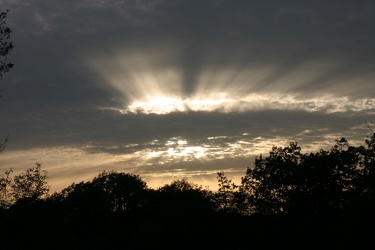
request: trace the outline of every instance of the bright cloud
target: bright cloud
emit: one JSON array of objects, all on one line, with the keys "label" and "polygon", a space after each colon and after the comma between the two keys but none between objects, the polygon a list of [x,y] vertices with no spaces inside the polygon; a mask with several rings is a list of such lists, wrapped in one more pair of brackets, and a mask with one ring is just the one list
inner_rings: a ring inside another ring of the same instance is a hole
[{"label": "bright cloud", "polygon": [[254,111],[265,110],[302,110],[310,112],[321,111],[328,113],[355,111],[367,111],[372,113],[375,108],[375,99],[360,99],[352,100],[347,97],[324,96],[311,99],[302,100],[290,95],[279,95],[273,94],[265,95],[251,94],[245,97],[240,97],[217,99],[182,99],[163,97],[155,98],[147,97],[145,101],[135,101],[131,103],[123,108],[102,108],[105,109],[114,109],[123,114],[130,113],[161,114],[167,114],[173,112],[204,111],[216,111],[225,113]]}]

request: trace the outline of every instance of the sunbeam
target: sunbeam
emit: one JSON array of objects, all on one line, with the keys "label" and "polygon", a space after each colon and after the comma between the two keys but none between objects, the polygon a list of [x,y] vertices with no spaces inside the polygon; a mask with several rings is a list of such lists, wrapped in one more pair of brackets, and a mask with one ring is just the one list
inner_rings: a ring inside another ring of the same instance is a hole
[{"label": "sunbeam", "polygon": [[[327,74],[327,70],[317,66],[312,62],[300,65],[284,74],[280,73],[276,66],[267,66],[263,68],[247,66],[239,67],[217,68],[203,65],[201,69],[196,72],[195,82],[184,83],[184,73],[178,66],[173,64],[176,60],[170,53],[158,53],[150,51],[120,52],[115,59],[88,59],[90,65],[100,76],[105,87],[109,86],[113,93],[123,106],[111,107],[98,107],[102,109],[115,109],[123,114],[134,113],[157,114],[161,115],[173,112],[182,112],[197,111],[230,113],[235,112],[243,112],[259,110],[302,110],[310,112],[321,111],[327,113],[354,111],[366,111],[371,112],[375,107],[375,98],[350,98],[346,96],[336,96],[334,92],[322,93],[322,88],[312,91],[308,95],[299,93],[298,89],[305,84],[313,85],[314,79],[319,79]],[[184,84],[190,84],[191,93],[184,92]],[[127,56],[121,56],[124,52]]]}]

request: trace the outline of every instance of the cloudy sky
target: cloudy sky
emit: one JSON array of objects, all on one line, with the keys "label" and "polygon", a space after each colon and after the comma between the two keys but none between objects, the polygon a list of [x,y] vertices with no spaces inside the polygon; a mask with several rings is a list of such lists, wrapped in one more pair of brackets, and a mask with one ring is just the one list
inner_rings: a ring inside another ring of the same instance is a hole
[{"label": "cloudy sky", "polygon": [[352,144],[363,144],[368,132],[366,122],[375,120],[375,2],[371,0],[302,0],[184,0],[1,0],[0,10],[10,9],[6,23],[12,30],[12,40],[15,47],[7,59],[16,66],[0,80],[0,138],[10,137],[6,149],[0,155],[0,171],[11,168],[17,171],[24,170],[39,162],[48,173],[52,191],[58,191],[74,182],[90,180],[104,169],[139,174],[150,187],[156,188],[173,180],[183,177],[213,190],[217,188],[216,173],[223,170],[228,177],[238,180],[253,163],[254,157],[262,153],[267,155],[273,145],[284,147],[291,142],[298,142],[304,152],[330,148],[343,135]]}]

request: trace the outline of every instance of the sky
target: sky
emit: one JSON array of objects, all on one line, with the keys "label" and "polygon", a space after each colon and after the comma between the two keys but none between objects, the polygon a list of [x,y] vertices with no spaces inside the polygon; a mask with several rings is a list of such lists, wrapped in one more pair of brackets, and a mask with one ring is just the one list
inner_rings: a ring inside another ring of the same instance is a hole
[{"label": "sky", "polygon": [[222,171],[237,183],[260,154],[267,155],[273,146],[286,147],[291,142],[297,142],[305,153],[333,147],[336,139],[346,137],[351,145],[363,145],[369,130],[365,124],[375,120],[375,1],[365,0],[261,0],[47,0],[0,0],[0,11],[10,9],[6,22],[12,30],[11,39],[15,47],[7,58],[15,67],[0,80],[0,138],[10,137],[6,149],[0,153],[0,172],[13,167],[15,173],[33,167],[37,161],[48,173],[51,190],[57,192],[75,182],[88,181],[103,171],[115,171],[137,174],[152,188],[157,188],[174,180],[184,178],[213,190],[217,189],[216,173]]}]

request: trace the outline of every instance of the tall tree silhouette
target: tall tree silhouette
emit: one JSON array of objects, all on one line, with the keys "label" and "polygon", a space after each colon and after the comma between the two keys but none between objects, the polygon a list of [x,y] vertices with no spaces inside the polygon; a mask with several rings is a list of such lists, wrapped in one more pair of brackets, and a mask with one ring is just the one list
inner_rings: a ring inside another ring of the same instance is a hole
[{"label": "tall tree silhouette", "polygon": [[293,178],[296,170],[301,161],[301,148],[295,143],[291,143],[288,147],[283,148],[274,146],[269,154],[269,156],[264,158],[261,154],[260,157],[255,159],[255,163],[253,168],[247,168],[246,174],[242,179],[241,191],[245,193],[247,197],[247,202],[250,207],[249,209],[257,213],[272,214],[285,212],[288,193],[292,190],[296,188]]},{"label": "tall tree silhouette", "polygon": [[224,172],[218,172],[217,175],[218,187],[219,185],[218,192],[215,193],[215,197],[216,209],[220,212],[231,213],[248,214],[247,207],[245,203],[246,200],[243,192],[239,191],[239,186],[238,186],[225,176]]},{"label": "tall tree silhouette", "polygon": [[16,206],[26,206],[30,205],[30,204],[48,196],[50,186],[48,185],[47,180],[48,176],[47,175],[47,171],[41,169],[42,164],[36,162],[36,166],[25,170],[25,171],[14,177],[11,184],[12,190],[12,194],[16,202]]},{"label": "tall tree silhouette", "polygon": [[94,188],[102,190],[106,192],[109,200],[111,204],[111,210],[119,212],[132,212],[142,208],[144,204],[146,195],[147,188],[147,184],[137,175],[132,174],[128,173],[118,173],[114,171],[108,172],[104,171],[92,180],[92,184]]},{"label": "tall tree silhouette", "polygon": [[213,210],[214,206],[212,199],[212,192],[200,186],[185,179],[179,179],[181,180],[176,180],[158,189],[159,194],[159,198],[158,200],[160,212],[168,214],[168,216],[172,216],[183,219],[191,218],[191,216],[197,216],[203,215],[209,213]]},{"label": "tall tree silhouette", "polygon": [[61,193],[53,195],[53,199],[61,201],[67,209],[79,212],[101,212],[105,211],[110,212],[125,212],[129,213],[141,209],[144,204],[147,190],[147,185],[139,176],[127,173],[118,173],[114,171],[108,172],[104,171],[91,181],[86,182],[74,183],[61,191]]},{"label": "tall tree silhouette", "polygon": [[[10,52],[13,48],[13,43],[10,39],[10,35],[12,31],[6,24],[6,19],[9,12],[9,10],[7,10],[0,13],[0,80],[2,79],[4,74],[8,72],[14,66],[13,64],[8,62],[7,58]],[[0,152],[4,150],[7,142],[8,141],[8,137],[7,137],[1,141],[0,142]]]},{"label": "tall tree silhouette", "polygon": [[1,174],[0,177],[0,209],[7,209],[13,204],[14,200],[13,196],[12,195],[12,191],[11,187],[13,179],[12,180],[11,173],[14,171],[11,169],[7,170],[5,170],[4,174]]},{"label": "tall tree silhouette", "polygon": [[363,168],[358,179],[356,183],[357,189],[357,196],[356,205],[352,204],[363,213],[364,211],[372,213],[375,208],[375,133],[373,127],[375,126],[374,121],[366,124],[370,131],[370,133],[365,141],[365,146],[360,148],[360,161]]},{"label": "tall tree silhouette", "polygon": [[3,75],[9,71],[14,65],[11,63],[7,62],[7,57],[10,52],[13,48],[13,43],[10,39],[10,35],[12,31],[6,24],[6,19],[9,12],[9,10],[7,10],[0,13],[0,65],[0,79],[2,79]]},{"label": "tall tree silhouette", "polygon": [[302,154],[301,149],[296,143],[292,143],[287,147],[273,147],[268,157],[264,158],[261,156],[255,160],[255,167],[247,169],[246,174],[242,179],[241,191],[245,193],[248,204],[255,213],[269,214],[288,213],[325,213],[335,211],[342,210],[356,189],[355,183],[361,170],[360,163],[359,149],[348,145],[347,139],[341,138],[330,151],[322,150],[316,153]]}]

